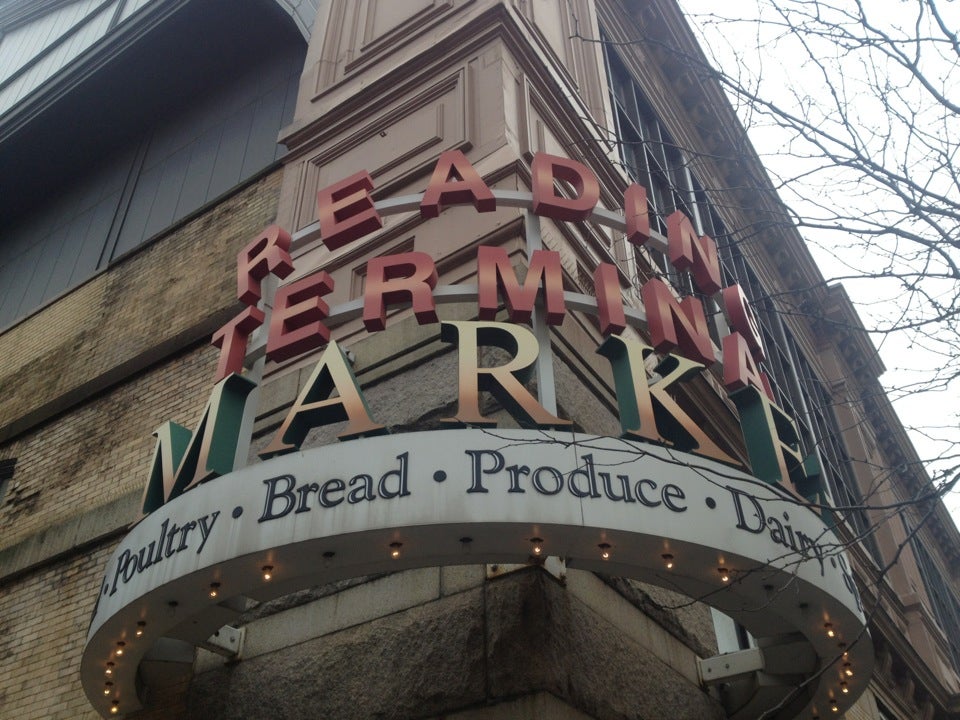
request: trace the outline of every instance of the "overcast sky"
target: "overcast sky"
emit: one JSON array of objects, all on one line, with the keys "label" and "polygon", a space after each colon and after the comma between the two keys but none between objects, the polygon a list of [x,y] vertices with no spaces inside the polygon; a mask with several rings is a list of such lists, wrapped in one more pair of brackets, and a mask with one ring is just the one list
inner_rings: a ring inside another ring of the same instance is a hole
[{"label": "overcast sky", "polygon": [[[760,95],[788,105],[798,98],[821,98],[829,90],[817,70],[800,62],[804,53],[793,38],[783,37],[770,43],[772,30],[758,30],[756,25],[748,22],[713,24],[705,17],[713,12],[745,19],[757,16],[757,2],[718,3],[714,0],[681,0],[681,4],[704,39],[705,53],[727,73],[758,83]],[[942,440],[937,444],[917,431],[910,434],[921,458],[927,459],[960,446],[957,388],[947,390],[908,394],[894,399],[894,406],[907,427],[933,427]],[[942,366],[943,360],[933,353],[924,352],[903,335],[872,335],[888,371],[880,380],[888,387],[902,386],[918,378],[920,373]],[[804,229],[811,251],[828,280],[879,261],[846,237]],[[781,131],[768,127],[745,108],[738,108],[750,131],[751,140],[775,179],[797,173],[803,161],[784,153],[791,139]],[[843,281],[868,328],[899,311],[904,298],[902,289],[895,284],[883,284],[875,280]],[[861,73],[869,71],[862,62],[851,58],[844,67],[843,81],[855,117],[863,117],[864,127],[882,128],[889,122],[883,117],[884,109],[869,93],[857,93],[856,85]],[[910,4],[888,0],[872,0],[865,6],[882,21],[905,22],[910,30]],[[825,197],[815,198],[815,190],[807,187],[811,203],[801,194],[781,193],[789,204],[801,213],[823,214],[814,202],[824,202]],[[956,62],[929,65],[929,74],[949,90],[957,69]],[[960,2],[944,6],[949,27],[960,28]],[[960,491],[955,491],[944,500],[960,526]],[[831,186],[825,200],[856,205],[858,198],[838,196],[842,189]],[[955,115],[945,127],[948,133],[958,127]],[[823,51],[828,54],[833,49],[823,45]],[[894,129],[892,143],[898,140]]]}]

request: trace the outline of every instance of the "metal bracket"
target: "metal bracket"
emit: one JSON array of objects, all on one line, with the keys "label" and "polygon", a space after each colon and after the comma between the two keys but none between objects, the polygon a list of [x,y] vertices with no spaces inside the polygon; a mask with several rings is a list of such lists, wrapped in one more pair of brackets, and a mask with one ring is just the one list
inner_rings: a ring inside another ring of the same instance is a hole
[{"label": "metal bracket", "polygon": [[744,650],[728,653],[704,659],[698,659],[698,670],[702,684],[711,685],[746,676],[764,669],[764,659],[762,650],[758,648],[752,648]]},{"label": "metal bracket", "polygon": [[200,647],[229,659],[234,659],[238,658],[242,649],[245,632],[245,628],[236,628],[225,624],[205,641],[199,644]]},{"label": "metal bracket", "polygon": [[531,558],[530,563],[518,564],[507,563],[489,564],[486,565],[486,577],[489,579],[502,576],[509,573],[524,570],[528,568],[532,565],[538,565],[561,582],[565,582],[566,572],[566,561],[562,558],[554,556],[548,556],[544,558]]}]

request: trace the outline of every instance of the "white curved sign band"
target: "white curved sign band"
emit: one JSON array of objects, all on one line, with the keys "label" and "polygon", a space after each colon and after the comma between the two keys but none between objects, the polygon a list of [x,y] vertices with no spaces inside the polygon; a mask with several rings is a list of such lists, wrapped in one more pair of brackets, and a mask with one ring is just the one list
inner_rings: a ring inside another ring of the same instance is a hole
[{"label": "white curved sign band", "polygon": [[[758,639],[792,634],[818,657],[805,710],[824,713],[835,702],[843,712],[868,683],[873,661],[869,643],[855,643],[865,631],[865,622],[844,555],[834,534],[810,508],[746,474],[700,457],[623,439],[544,431],[460,429],[419,432],[354,440],[277,457],[205,483],[168,502],[130,530],[109,561],[82,660],[82,683],[93,705],[107,717],[115,700],[121,714],[139,708],[135,684],[139,662],[161,637],[199,643],[230,620],[238,599],[266,600],[305,587],[349,577],[418,567],[493,562],[527,562],[536,552],[565,558],[569,566],[639,579],[686,594],[735,617]],[[839,681],[847,682],[848,694],[840,694]],[[857,671],[845,678],[844,665]]]}]

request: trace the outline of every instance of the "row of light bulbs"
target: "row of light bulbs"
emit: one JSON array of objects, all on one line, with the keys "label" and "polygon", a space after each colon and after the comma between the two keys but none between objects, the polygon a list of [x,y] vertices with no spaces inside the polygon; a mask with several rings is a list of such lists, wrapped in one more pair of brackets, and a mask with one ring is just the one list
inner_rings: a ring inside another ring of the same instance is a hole
[{"label": "row of light bulbs", "polygon": [[[542,557],[544,540],[538,537],[530,538],[533,556]],[[393,559],[400,559],[403,543],[395,541],[389,544],[390,554]],[[612,545],[602,541],[598,546],[602,560],[608,560],[611,556]],[[853,675],[851,663],[847,661],[848,653],[844,650],[842,671],[845,678]],[[209,584],[208,597],[214,599],[218,597],[221,585],[217,580]],[[273,579],[273,565],[263,565],[261,569],[262,579],[267,582]],[[720,566],[716,569],[723,583],[730,582],[731,572],[727,567]],[[661,556],[666,569],[671,570],[674,566],[674,555],[664,552]],[[138,621],[134,634],[137,638],[142,636],[146,625],[146,621]],[[114,652],[117,657],[121,657],[124,653],[126,642],[118,641]],[[836,635],[836,631],[832,624],[828,622],[824,626],[827,636],[833,639]],[[109,678],[113,675],[115,663],[109,660],[106,665],[105,675]],[[104,695],[111,695],[113,682],[108,679],[105,684]],[[839,686],[842,693],[847,694],[849,689],[846,679],[842,679]],[[119,711],[119,701],[114,699],[110,712],[116,715]],[[831,699],[832,712],[838,712],[838,706],[835,699]],[[335,555],[329,551],[322,554],[327,562]],[[460,539],[465,546],[472,542],[472,538],[466,537]],[[846,647],[843,642],[840,647]]]},{"label": "row of light bulbs", "polygon": [[[610,560],[612,547],[608,542],[600,542],[597,547],[600,551],[600,555],[603,560]],[[530,539],[534,556],[540,556],[543,551],[543,541],[540,537],[535,537]],[[673,570],[675,563],[675,559],[672,553],[664,553],[660,556],[667,570]],[[730,581],[732,573],[730,569],[722,566],[718,566],[717,571],[722,582],[726,583]]]},{"label": "row of light bulbs", "polygon": [[[209,584],[208,595],[209,599],[214,599],[219,596],[221,584],[219,581],[214,581]],[[273,571],[274,569],[272,565],[265,565],[261,567],[262,580],[267,582],[273,579]]]},{"label": "row of light bulbs", "polygon": [[[114,684],[112,680],[117,664],[111,660],[105,664],[105,675],[107,679],[104,684],[103,695],[108,696],[114,692]],[[217,580],[210,583],[207,593],[209,598],[214,599],[218,597],[221,585]],[[262,579],[267,582],[273,578],[273,565],[265,565],[261,567]],[[113,654],[118,658],[122,657],[126,650],[127,642],[120,640],[116,644]],[[143,636],[147,623],[141,619],[136,625],[134,632],[134,637],[139,638]],[[109,712],[114,715],[118,714],[120,710],[120,703],[118,699],[113,699]]]},{"label": "row of light bulbs", "polygon": [[[841,658],[841,678],[839,681],[839,689],[842,694],[849,694],[850,689],[848,679],[854,676],[854,672],[849,657],[849,653],[846,649],[847,646],[845,642],[840,642],[838,646],[843,652]],[[837,632],[832,623],[824,623],[824,628],[828,637],[833,638],[837,637]],[[831,697],[829,701],[831,713],[839,713],[839,704],[836,698]],[[819,720],[820,716],[815,709],[812,716],[813,720]]]},{"label": "row of light bulbs", "polygon": [[[530,540],[533,557],[541,557],[544,551],[544,540],[539,537],[532,537]],[[402,552],[403,542],[395,541],[388,544],[391,559],[400,559]],[[604,560],[609,560],[612,556],[612,545],[606,542],[602,542],[597,545],[600,552],[600,557]],[[665,568],[669,570],[674,568],[674,556],[668,552],[661,555]],[[731,580],[731,570],[720,565],[717,570],[723,583]],[[220,582],[211,582],[209,588],[209,598],[215,598],[219,595]],[[262,568],[264,581],[269,581],[272,576],[272,566],[267,565]],[[324,561],[328,563],[336,555],[331,550],[323,553]],[[470,537],[463,537],[459,541],[467,548],[474,539]]]},{"label": "row of light bulbs", "polygon": [[[108,697],[113,691],[114,684],[111,679],[115,671],[116,665],[113,661],[107,661],[105,668],[105,675],[108,679],[105,681],[103,694]],[[125,653],[127,645],[125,641],[117,641],[114,651],[115,657],[122,657]],[[147,623],[142,620],[137,622],[134,632],[134,637],[139,638],[143,636]],[[110,714],[119,714],[119,699],[113,699],[110,709]]]}]

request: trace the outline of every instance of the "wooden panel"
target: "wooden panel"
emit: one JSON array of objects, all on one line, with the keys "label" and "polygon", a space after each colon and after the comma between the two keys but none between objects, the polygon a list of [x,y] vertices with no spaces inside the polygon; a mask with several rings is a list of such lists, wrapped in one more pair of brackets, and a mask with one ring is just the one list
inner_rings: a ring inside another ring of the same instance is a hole
[{"label": "wooden panel", "polygon": [[601,71],[602,65],[599,61],[599,45],[576,37],[594,38],[600,36],[595,16],[588,2],[581,0],[541,0],[532,4],[514,0],[514,5],[528,24],[529,29],[554,56],[556,69],[571,85],[589,106],[594,117],[600,122],[604,121],[605,76]]},{"label": "wooden panel", "polygon": [[[369,0],[367,10],[367,17],[364,32],[363,45],[368,46],[375,42],[382,40],[387,34],[398,31],[435,6],[434,0],[409,0],[399,3],[394,0]],[[450,5],[446,1],[443,5]]]},{"label": "wooden panel", "polygon": [[366,16],[363,33],[353,59],[345,68],[348,73],[372,61],[377,55],[395,49],[407,39],[423,29],[426,25],[451,11],[454,7],[452,0],[421,0],[398,3],[388,0],[366,0]]}]

